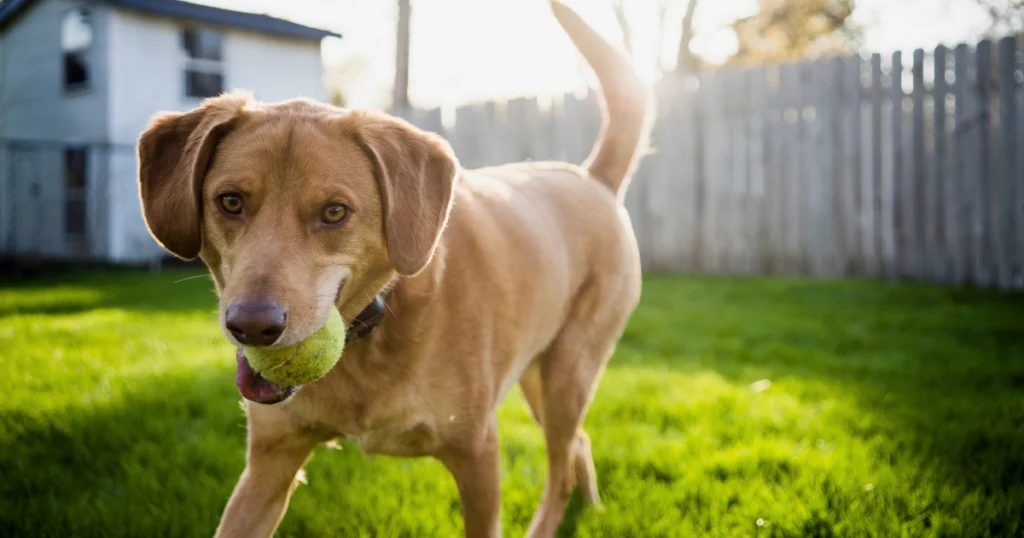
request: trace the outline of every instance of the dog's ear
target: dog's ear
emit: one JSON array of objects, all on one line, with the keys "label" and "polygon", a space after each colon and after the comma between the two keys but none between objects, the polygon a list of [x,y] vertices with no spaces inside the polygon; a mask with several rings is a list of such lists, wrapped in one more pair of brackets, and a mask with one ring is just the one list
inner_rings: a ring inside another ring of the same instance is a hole
[{"label": "dog's ear", "polygon": [[201,185],[216,144],[229,130],[250,99],[245,94],[226,94],[205,101],[197,108],[186,113],[165,113],[155,116],[138,141],[138,178],[144,218],[151,235],[169,252],[182,259],[190,260],[198,256],[202,245],[200,226],[201,218]]},{"label": "dog's ear", "polygon": [[400,275],[413,275],[423,269],[431,259],[451,209],[453,192],[459,167],[450,145],[439,136],[419,130],[405,121],[376,113],[366,113],[357,124],[358,134],[374,165],[383,205],[384,230],[391,264]]}]

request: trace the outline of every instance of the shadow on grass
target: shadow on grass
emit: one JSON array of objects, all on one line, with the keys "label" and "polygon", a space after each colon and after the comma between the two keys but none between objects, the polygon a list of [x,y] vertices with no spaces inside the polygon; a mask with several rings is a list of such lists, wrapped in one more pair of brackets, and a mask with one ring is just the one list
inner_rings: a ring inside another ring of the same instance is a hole
[{"label": "shadow on grass", "polygon": [[[123,538],[146,536],[182,537],[211,536],[245,463],[245,419],[230,370],[212,368],[180,375],[144,378],[129,384],[106,404],[35,411],[24,407],[2,414],[0,437],[0,537],[84,537]],[[300,487],[276,536],[420,536],[451,535],[450,528],[461,525],[454,483],[438,462],[367,457],[356,445],[346,442],[342,451],[319,448],[307,467],[311,484]]]},{"label": "shadow on grass", "polygon": [[567,508],[562,522],[556,535],[560,538],[570,538],[575,536],[582,516],[589,510],[595,509],[583,499],[578,490],[574,490]]},{"label": "shadow on grass", "polygon": [[158,311],[215,311],[216,299],[212,279],[205,269],[188,268],[168,270],[155,273],[124,270],[95,271],[78,274],[32,278],[4,282],[0,287],[0,318],[13,315],[68,315],[92,310],[109,308],[147,312]]},{"label": "shadow on grass", "polygon": [[77,407],[36,413],[31,408],[5,412],[2,422],[7,433],[0,437],[0,499],[0,534],[7,536],[207,536],[213,533],[219,514],[244,463],[244,419],[229,372],[211,372],[141,380],[108,404],[95,407]]}]

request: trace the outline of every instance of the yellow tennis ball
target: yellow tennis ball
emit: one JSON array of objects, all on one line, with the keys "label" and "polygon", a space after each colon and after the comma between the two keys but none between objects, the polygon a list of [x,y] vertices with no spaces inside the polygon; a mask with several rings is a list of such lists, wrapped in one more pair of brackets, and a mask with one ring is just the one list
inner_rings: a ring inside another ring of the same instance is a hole
[{"label": "yellow tennis ball", "polygon": [[244,353],[251,367],[267,380],[283,385],[296,386],[312,382],[326,374],[339,360],[344,348],[346,333],[346,327],[337,309],[332,306],[328,319],[324,326],[297,345],[285,347],[243,346]]}]

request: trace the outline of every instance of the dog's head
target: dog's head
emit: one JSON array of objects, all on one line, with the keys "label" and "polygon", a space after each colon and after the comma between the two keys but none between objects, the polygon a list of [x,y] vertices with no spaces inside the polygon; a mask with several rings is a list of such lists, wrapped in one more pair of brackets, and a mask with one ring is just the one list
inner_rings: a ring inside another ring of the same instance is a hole
[{"label": "dog's head", "polygon": [[397,274],[413,275],[429,263],[450,210],[458,166],[449,146],[442,139],[385,114],[340,109],[300,99],[271,105],[253,102],[247,95],[230,94],[206,100],[200,107],[186,113],[167,113],[156,116],[138,141],[140,195],[145,219],[152,236],[168,251],[185,260],[201,257],[211,270],[220,298],[220,320],[226,336],[235,343],[254,345],[289,345],[299,342],[322,326],[332,305],[350,320]]}]

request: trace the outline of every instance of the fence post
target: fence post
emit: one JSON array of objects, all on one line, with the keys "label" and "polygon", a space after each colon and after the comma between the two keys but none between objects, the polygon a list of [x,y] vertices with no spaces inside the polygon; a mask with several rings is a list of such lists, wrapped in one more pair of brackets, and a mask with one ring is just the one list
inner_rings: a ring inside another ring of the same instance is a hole
[{"label": "fence post", "polygon": [[770,169],[769,152],[766,148],[769,89],[767,82],[767,70],[763,65],[751,70],[749,77],[749,107],[748,111],[749,169],[747,204],[748,223],[745,231],[747,243],[748,270],[755,274],[763,274],[765,267],[764,251],[767,240],[766,203],[766,171]]},{"label": "fence post", "polygon": [[842,275],[842,263],[844,246],[844,235],[841,228],[844,224],[843,187],[841,120],[843,89],[842,85],[843,65],[839,57],[817,62],[819,94],[816,119],[819,123],[819,142],[822,152],[818,178],[819,187],[818,208],[822,225],[818,244],[823,249],[821,260],[821,275],[834,278]]},{"label": "fence post", "polygon": [[1015,96],[1016,54],[1016,40],[1011,36],[999,41],[998,47],[999,118],[999,144],[993,147],[998,148],[1000,157],[995,164],[998,168],[993,195],[993,203],[992,212],[994,216],[992,231],[994,235],[994,245],[998,260],[998,285],[1004,289],[1012,287],[1015,267],[1019,261],[1017,257],[1015,235],[1021,233],[1020,227],[1024,225],[1021,216],[1014,213],[1014,201],[1016,197],[1016,179],[1024,171],[1015,168],[1015,158],[1019,135],[1016,123],[1017,104]]},{"label": "fence post", "polygon": [[[1024,189],[1024,179],[1020,176],[1019,172],[1024,169],[1024,151],[1019,150],[1024,142],[1024,91],[1022,91],[1020,99],[1017,103],[1016,138],[1016,165],[1014,169],[1017,174],[1014,181],[1015,189],[1015,206],[1012,212],[1017,216],[1016,227],[1017,238],[1015,246],[1017,263],[1014,277],[1016,286],[1024,289],[1024,228]],[[1024,61],[1016,65],[1024,73]],[[1022,44],[1018,43],[1018,48]]]},{"label": "fence post", "polygon": [[946,282],[951,278],[950,257],[952,239],[949,214],[948,210],[952,199],[949,160],[949,149],[947,143],[946,101],[947,97],[947,49],[940,45],[935,48],[933,58],[934,77],[932,94],[933,108],[932,167],[926,191],[932,195],[926,197],[926,213],[928,229],[934,230],[934,241],[929,252],[928,262],[931,267],[928,274],[934,280]]},{"label": "fence post", "polygon": [[972,147],[971,138],[976,111],[970,82],[972,67],[972,56],[966,44],[959,44],[955,50],[955,86],[956,110],[954,128],[954,137],[956,161],[956,188],[953,201],[956,205],[955,231],[957,238],[958,255],[955,259],[955,282],[959,284],[971,279],[973,265],[969,262],[973,249],[971,245],[971,233],[973,187],[971,183],[971,173],[977,169],[975,154]]},{"label": "fence post", "polygon": [[934,244],[933,230],[925,227],[925,210],[930,192],[926,187],[925,180],[927,172],[927,165],[925,157],[925,123],[924,50],[918,49],[913,52],[912,135],[912,172],[908,200],[908,217],[907,222],[910,238],[907,255],[911,277],[921,279],[926,278],[926,261]]},{"label": "fence post", "polygon": [[782,260],[783,273],[791,275],[799,274],[801,263],[801,228],[804,224],[800,206],[802,182],[800,181],[802,166],[800,139],[802,116],[799,87],[800,81],[798,64],[788,63],[782,66],[780,71],[780,101],[783,117],[783,131],[780,135],[785,153],[782,158],[782,168],[780,173],[782,193],[780,208],[782,220],[783,241]]},{"label": "fence post", "polygon": [[842,176],[843,188],[843,224],[845,231],[842,272],[846,275],[864,274],[864,255],[861,218],[862,207],[860,193],[862,151],[863,153],[861,125],[863,95],[861,78],[862,62],[859,55],[855,55],[842,62],[843,105],[844,109],[842,117],[843,156],[841,162],[845,172]]},{"label": "fence post", "polygon": [[767,271],[771,273],[782,273],[784,268],[785,246],[785,229],[783,215],[783,201],[785,197],[785,183],[784,169],[787,151],[784,140],[785,126],[784,110],[785,110],[783,89],[781,83],[781,67],[773,64],[769,73],[772,77],[770,92],[766,105],[768,107],[765,128],[765,138],[768,167],[765,178],[765,210],[766,245],[762,253]]},{"label": "fence post", "polygon": [[992,161],[991,146],[992,128],[991,75],[992,45],[990,41],[984,39],[976,47],[976,77],[973,86],[977,102],[977,163],[975,185],[975,209],[972,221],[972,235],[974,271],[976,281],[983,286],[989,285],[993,280],[991,261],[991,242],[992,236],[989,219],[990,211],[989,195],[991,190],[992,175]]},{"label": "fence post", "polygon": [[724,171],[728,160],[726,135],[722,134],[724,121],[722,97],[721,93],[724,87],[724,72],[718,72],[708,77],[705,89],[702,93],[702,109],[704,116],[705,138],[703,152],[704,173],[702,205],[701,246],[701,268],[706,271],[717,272],[721,270],[721,235],[718,227],[721,184],[726,175]]},{"label": "fence post", "polygon": [[905,185],[903,167],[902,76],[902,55],[899,50],[892,54],[890,70],[890,98],[891,128],[888,147],[890,151],[886,177],[888,181],[883,191],[883,214],[884,218],[883,235],[885,274],[887,278],[893,279],[903,276],[901,246],[903,246],[902,221],[902,204]]},{"label": "fence post", "polygon": [[882,83],[881,56],[876,53],[871,56],[871,88],[870,119],[871,123],[870,138],[871,145],[870,166],[865,168],[868,178],[864,183],[865,196],[864,205],[866,212],[866,230],[869,276],[880,276],[883,272],[882,256],[881,223],[882,208],[881,199],[882,175],[882,104],[884,92]]},{"label": "fence post", "polygon": [[728,98],[728,135],[732,157],[730,161],[731,169],[724,213],[729,239],[729,255],[728,260],[730,272],[740,274],[750,272],[749,253],[748,223],[752,217],[748,210],[749,190],[748,174],[749,164],[749,140],[746,126],[749,121],[748,73],[747,69],[737,69],[731,73],[729,80]]}]

